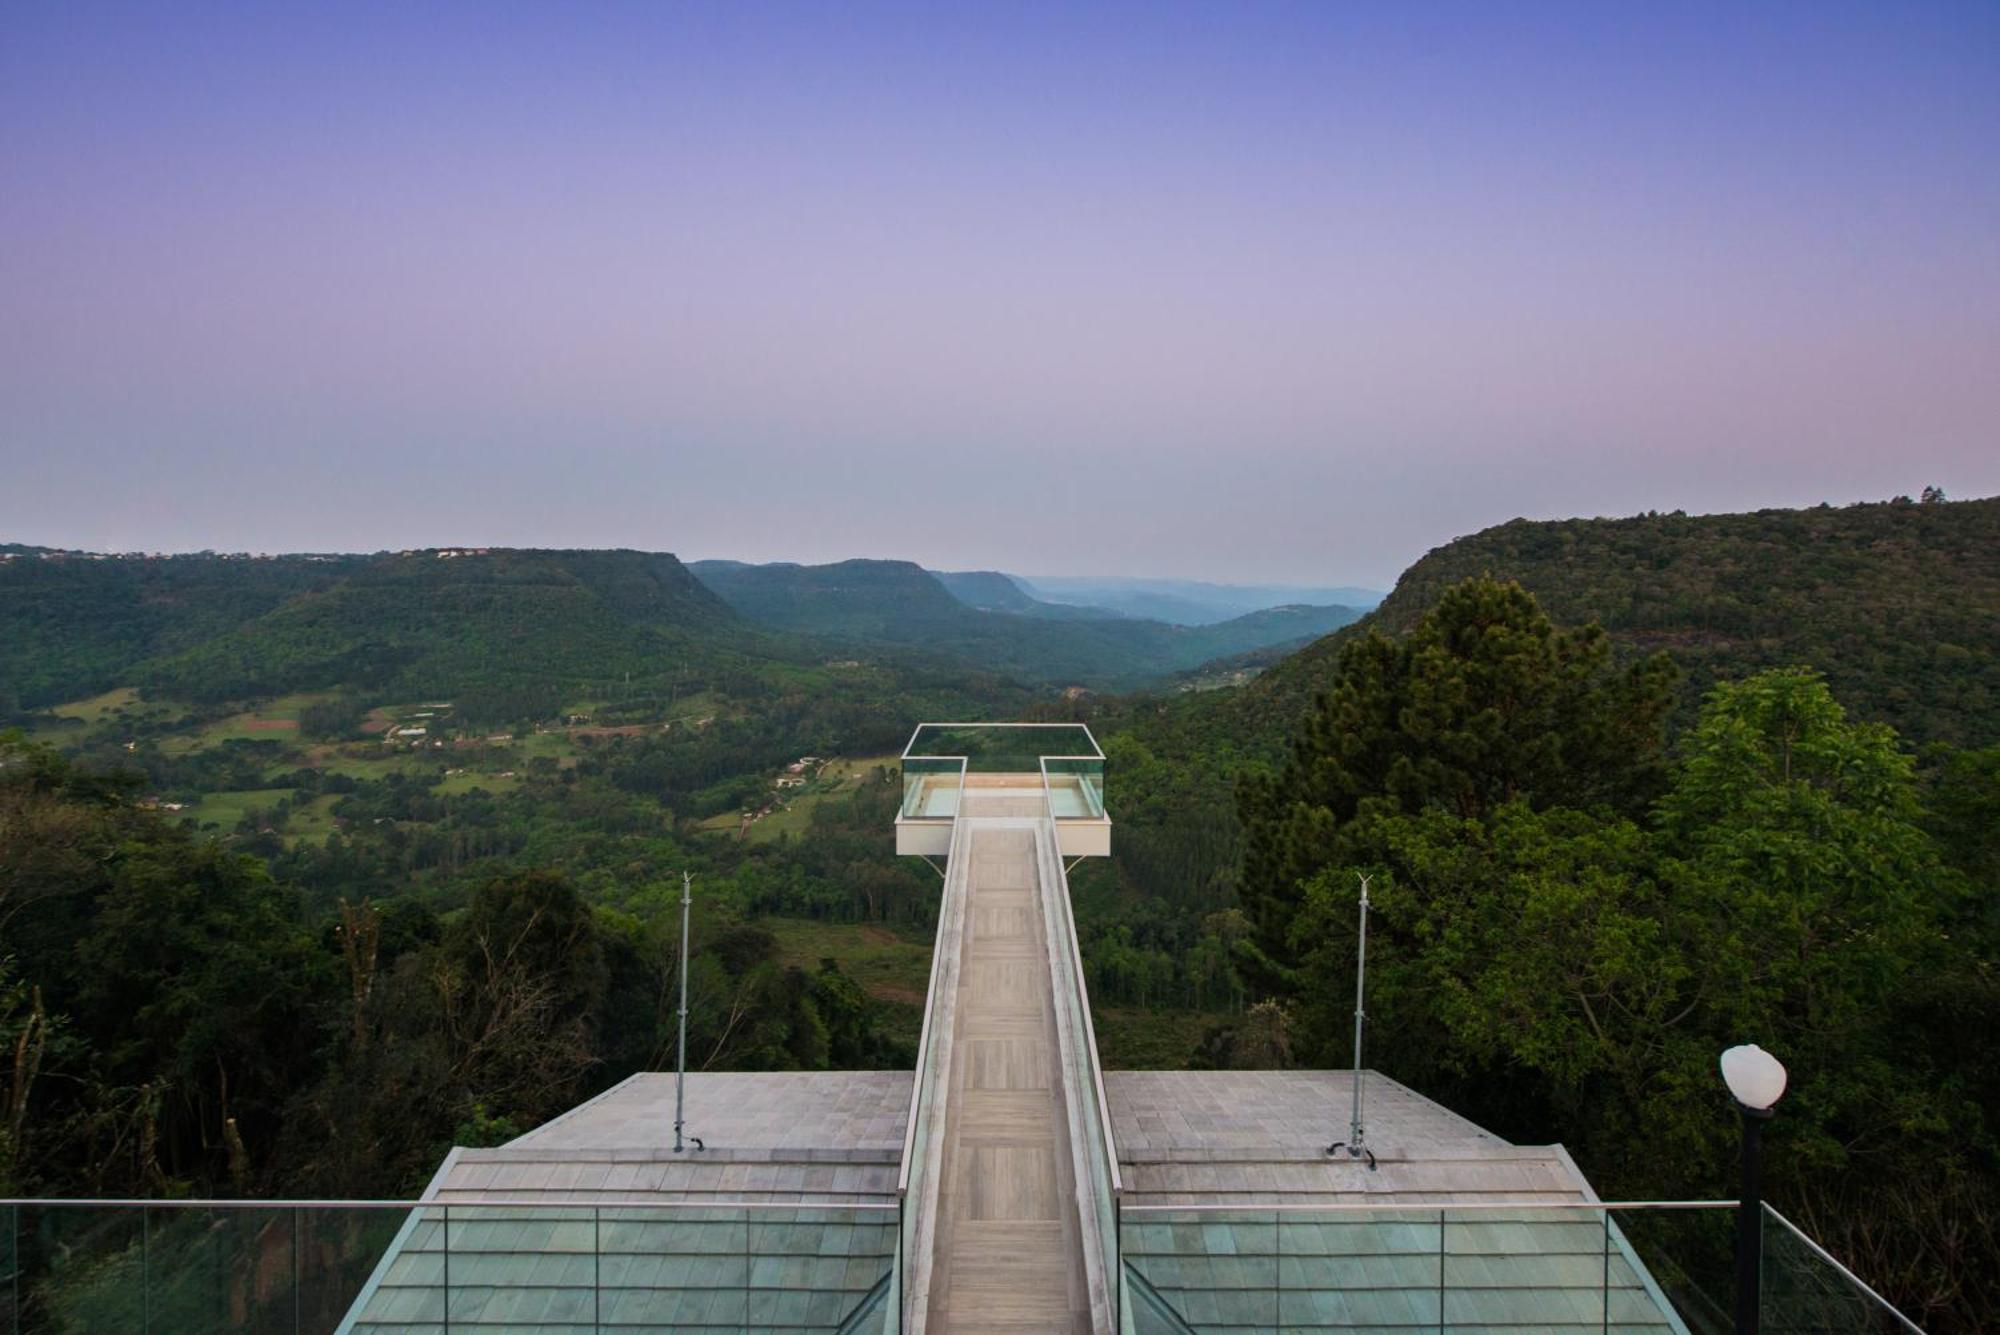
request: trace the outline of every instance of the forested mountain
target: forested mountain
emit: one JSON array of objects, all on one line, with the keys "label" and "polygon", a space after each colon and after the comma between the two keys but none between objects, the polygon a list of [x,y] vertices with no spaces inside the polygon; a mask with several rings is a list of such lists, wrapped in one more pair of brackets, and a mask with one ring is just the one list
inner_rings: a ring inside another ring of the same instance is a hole
[{"label": "forested mountain", "polygon": [[910,562],[854,560],[821,566],[777,565],[746,567],[728,563],[696,563],[691,570],[748,619],[773,628],[850,640],[894,643],[952,655],[1034,682],[1123,690],[1148,684],[1213,659],[1317,634],[1352,621],[1359,614],[1346,607],[1290,607],[1267,609],[1214,625],[1187,627],[1140,619],[1063,620],[976,609],[953,596],[940,579]]},{"label": "forested mountain", "polygon": [[949,572],[931,571],[932,575],[960,601],[976,609],[1064,620],[1096,620],[1121,618],[1124,614],[1107,608],[1069,603],[1043,601],[1027,591],[1015,577],[996,571]]},{"label": "forested mountain", "polygon": [[698,655],[708,667],[738,666],[750,638],[741,621],[669,555],[628,551],[495,550],[473,554],[431,551],[374,558],[331,586],[299,597],[214,639],[141,667],[138,683],[176,698],[208,700],[340,687],[391,691],[404,696],[545,686],[584,689],[632,674],[650,679],[681,658]]},{"label": "forested mountain", "polygon": [[[1824,673],[1836,697],[1861,717],[1892,724],[1911,739],[1979,744],[2000,737],[2000,497],[1961,502],[1893,502],[1722,515],[1650,514],[1621,519],[1515,520],[1435,548],[1409,569],[1364,626],[1400,634],[1415,625],[1447,586],[1480,573],[1520,582],[1563,624],[1599,622],[1624,654],[1664,650],[1681,670],[1680,718],[1712,683],[1774,666],[1809,664]],[[1340,643],[1337,636],[1311,646],[1270,670],[1232,703],[1270,739],[1301,716],[1329,676]]]},{"label": "forested mountain", "polygon": [[257,618],[297,596],[328,587],[367,561],[362,557],[289,556],[257,559],[200,555],[165,558],[107,557],[18,546],[0,547],[0,718],[16,707],[30,708],[93,694],[121,682],[142,662],[189,649]]},{"label": "forested mountain", "polygon": [[[2000,499],[1957,503],[1896,503],[1739,515],[1511,523],[1444,545],[1413,566],[1378,612],[1278,662],[1242,688],[1090,704],[1086,711],[1111,759],[1119,832],[1108,885],[1083,870],[1088,955],[1116,972],[1098,980],[1110,997],[1214,993],[1213,953],[1248,925],[1229,921],[1242,871],[1242,832],[1234,805],[1240,777],[1283,764],[1320,695],[1339,684],[1341,651],[1376,629],[1398,636],[1412,628],[1457,576],[1490,571],[1558,607],[1557,624],[1603,623],[1614,662],[1626,667],[1658,651],[1676,668],[1666,723],[1670,749],[1680,746],[1708,687],[1767,669],[1805,665],[1822,673],[1832,698],[1856,720],[1895,725],[1905,746],[1923,749],[1922,778],[1940,793],[1975,791],[2000,737],[2000,579]],[[1947,742],[1984,751],[1939,750]]]}]

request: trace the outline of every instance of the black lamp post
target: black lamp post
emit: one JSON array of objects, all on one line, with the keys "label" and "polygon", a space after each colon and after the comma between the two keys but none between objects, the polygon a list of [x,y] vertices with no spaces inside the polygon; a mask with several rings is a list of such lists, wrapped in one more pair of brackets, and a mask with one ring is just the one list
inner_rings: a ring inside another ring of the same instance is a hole
[{"label": "black lamp post", "polygon": [[1761,1131],[1786,1087],[1786,1070],[1776,1058],[1756,1045],[1743,1045],[1726,1050],[1720,1057],[1721,1072],[1742,1117],[1741,1184],[1735,1244],[1736,1275],[1734,1328],[1737,1335],[1758,1335],[1760,1319],[1761,1273]]}]

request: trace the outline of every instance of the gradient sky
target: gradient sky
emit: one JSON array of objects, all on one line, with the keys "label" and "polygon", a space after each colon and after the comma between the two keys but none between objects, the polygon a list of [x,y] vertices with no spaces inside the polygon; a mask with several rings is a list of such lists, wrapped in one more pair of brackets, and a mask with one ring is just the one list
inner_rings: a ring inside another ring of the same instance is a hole
[{"label": "gradient sky", "polygon": [[0,539],[109,549],[369,549],[438,544],[623,545],[757,560],[899,555],[940,567],[1374,584],[1438,543],[1505,519],[1878,500],[1935,482],[1957,497],[2000,492],[2000,5],[978,5],[133,5],[7,2],[0,10]]}]

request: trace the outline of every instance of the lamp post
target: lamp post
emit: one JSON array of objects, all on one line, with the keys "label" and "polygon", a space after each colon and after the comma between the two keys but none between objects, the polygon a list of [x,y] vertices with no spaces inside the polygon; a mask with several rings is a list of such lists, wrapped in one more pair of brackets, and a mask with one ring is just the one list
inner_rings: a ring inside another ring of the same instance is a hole
[{"label": "lamp post", "polygon": [[1776,1058],[1755,1044],[1732,1047],[1720,1055],[1720,1070],[1742,1117],[1741,1180],[1736,1240],[1735,1335],[1758,1335],[1760,1319],[1761,1265],[1761,1130],[1786,1088],[1786,1070]]}]

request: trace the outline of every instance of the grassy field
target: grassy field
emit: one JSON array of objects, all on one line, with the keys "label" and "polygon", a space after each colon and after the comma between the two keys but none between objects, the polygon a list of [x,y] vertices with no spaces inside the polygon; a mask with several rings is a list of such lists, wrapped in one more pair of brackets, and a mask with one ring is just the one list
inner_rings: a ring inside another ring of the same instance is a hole
[{"label": "grassy field", "polygon": [[291,795],[292,789],[257,789],[219,792],[205,795],[199,803],[178,814],[184,818],[193,819],[198,826],[216,825],[223,834],[231,832],[251,808],[268,808]]},{"label": "grassy field", "polygon": [[136,690],[131,688],[118,688],[89,698],[53,707],[50,712],[61,718],[78,720],[88,727],[97,726],[118,712],[133,712],[145,708]]},{"label": "grassy field", "polygon": [[357,779],[379,780],[394,772],[412,773],[435,770],[444,766],[439,753],[427,753],[420,756],[405,752],[390,751],[375,744],[351,744],[338,747],[315,747],[307,753],[307,765],[329,775],[338,774]]},{"label": "grassy field", "polygon": [[907,936],[880,924],[843,924],[791,918],[762,918],[755,923],[778,938],[781,962],[811,970],[823,959],[832,958],[882,1006],[883,1030],[914,1046],[921,1028],[923,1004],[927,990],[933,943],[929,933],[920,931]]},{"label": "grassy field", "polygon": [[338,828],[331,810],[340,799],[340,794],[322,794],[301,807],[293,808],[286,829],[287,843],[309,842],[319,844]]},{"label": "grassy field", "polygon": [[[767,842],[787,834],[802,835],[810,824],[814,807],[829,798],[853,790],[868,779],[875,767],[885,765],[893,769],[899,759],[895,755],[832,759],[806,788],[791,790],[780,807],[751,824],[743,834],[745,841],[753,844]],[[731,810],[701,822],[701,828],[722,833],[737,833],[741,827],[740,813]]]},{"label": "grassy field", "polygon": [[92,732],[123,736],[132,725],[144,723],[156,726],[172,726],[187,715],[187,707],[169,702],[143,701],[134,688],[118,688],[98,695],[51,707],[49,712],[57,722],[29,728],[31,734],[44,741],[74,740]]},{"label": "grassy field", "polygon": [[497,796],[511,791],[523,781],[517,773],[508,778],[496,773],[469,772],[444,777],[434,791],[438,794],[448,796],[466,793],[480,789]]},{"label": "grassy field", "polygon": [[298,724],[301,713],[308,706],[328,698],[326,692],[295,694],[277,698],[265,704],[162,739],[161,750],[170,755],[182,755],[232,740],[265,740],[293,744],[299,740]]}]

